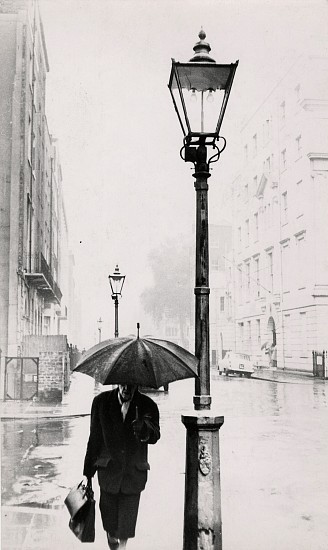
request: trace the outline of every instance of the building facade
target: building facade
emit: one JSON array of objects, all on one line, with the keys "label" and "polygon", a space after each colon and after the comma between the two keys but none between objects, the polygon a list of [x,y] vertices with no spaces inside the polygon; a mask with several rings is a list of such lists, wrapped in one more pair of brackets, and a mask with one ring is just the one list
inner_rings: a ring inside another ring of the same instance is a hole
[{"label": "building facade", "polygon": [[268,357],[262,350],[272,344],[276,348],[278,368],[312,371],[312,350],[328,349],[327,325],[328,321],[328,231],[327,219],[328,199],[328,59],[316,56],[301,57],[244,125],[241,132],[243,160],[241,173],[232,183],[231,192],[234,226],[233,251],[230,258],[231,265],[228,288],[232,298],[236,328],[236,351],[248,353],[260,364],[268,365]]},{"label": "building facade", "polygon": [[233,349],[234,345],[234,319],[232,315],[231,302],[231,297],[227,286],[228,260],[231,254],[232,246],[232,226],[230,222],[226,221],[222,221],[215,224],[209,224],[209,256],[210,268],[209,272],[210,294],[210,364],[212,368],[217,368],[219,362],[224,356],[227,350]]},{"label": "building facade", "polygon": [[67,319],[68,306],[72,299],[69,294],[73,287],[72,278],[72,258],[68,244],[68,232],[63,199],[61,166],[59,160],[57,142],[49,132],[45,113],[46,77],[49,67],[43,27],[37,2],[25,0],[0,0],[0,110],[1,124],[0,147],[0,201],[1,207],[0,238],[0,346],[3,356],[24,356],[24,342],[27,336],[36,335],[62,334],[67,327],[60,324]]}]

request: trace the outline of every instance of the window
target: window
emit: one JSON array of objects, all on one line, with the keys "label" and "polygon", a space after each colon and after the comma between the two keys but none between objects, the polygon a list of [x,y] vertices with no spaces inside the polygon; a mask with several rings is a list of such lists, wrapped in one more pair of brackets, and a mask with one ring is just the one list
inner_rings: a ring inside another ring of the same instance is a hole
[{"label": "window", "polygon": [[245,232],[246,246],[250,245],[249,244],[250,230],[249,223],[249,219],[247,219],[245,223]]},{"label": "window", "polygon": [[285,121],[286,111],[286,105],[284,100],[280,105],[280,118],[282,125]]},{"label": "window", "polygon": [[282,243],[282,266],[283,288],[283,292],[288,292],[290,288],[291,271],[290,268],[290,245],[289,240]]},{"label": "window", "polygon": [[267,158],[265,162],[265,171],[268,173],[270,173],[271,169],[271,160],[270,156],[268,157]]},{"label": "window", "polygon": [[256,156],[257,154],[257,134],[254,134],[252,142],[253,144],[253,156]]},{"label": "window", "polygon": [[166,335],[172,337],[176,337],[178,335],[178,331],[176,327],[172,327],[172,326],[170,327],[166,327]]},{"label": "window", "polygon": [[232,297],[230,292],[227,292],[227,317],[230,318],[232,317]]},{"label": "window", "polygon": [[249,188],[247,183],[244,187],[245,202],[248,202],[249,198]]},{"label": "window", "polygon": [[246,268],[246,296],[248,300],[250,296],[250,284],[251,280],[250,275],[250,262],[248,262],[245,264]]},{"label": "window", "polygon": [[258,215],[257,211],[254,215],[254,234],[255,242],[258,241],[259,235],[259,222]]},{"label": "window", "polygon": [[263,133],[264,137],[264,143],[267,143],[271,136],[271,122],[270,118],[267,118],[264,123]]},{"label": "window", "polygon": [[43,319],[43,334],[45,335],[49,335],[50,333],[50,316],[44,316]]},{"label": "window", "polygon": [[256,324],[257,338],[257,342],[259,349],[261,345],[261,332],[260,319],[256,319]]},{"label": "window", "polygon": [[272,152],[271,157],[271,163],[270,167],[271,173],[274,169],[274,155]]},{"label": "window", "polygon": [[296,140],[296,159],[300,158],[301,154],[301,135],[297,136],[295,142]]},{"label": "window", "polygon": [[220,311],[223,312],[224,312],[225,306],[225,298],[226,297],[222,296],[220,298]]},{"label": "window", "polygon": [[298,275],[298,280],[299,288],[304,288],[306,281],[307,262],[308,260],[307,256],[306,243],[306,235],[305,231],[296,236],[296,264],[295,268]]},{"label": "window", "polygon": [[301,180],[297,182],[296,187],[296,215],[297,217],[301,217],[303,215],[304,211],[304,204],[305,202],[302,195],[303,188],[302,184],[302,180]]},{"label": "window", "polygon": [[253,180],[254,194],[257,192],[258,184],[258,180],[257,176],[254,176]]},{"label": "window", "polygon": [[217,365],[217,350],[212,350],[212,358],[211,365],[216,367]]},{"label": "window", "polygon": [[259,261],[259,257],[258,257],[254,259],[254,268],[256,283],[256,297],[259,297],[260,295],[260,276]]},{"label": "window", "polygon": [[243,297],[243,278],[242,265],[238,266],[238,276],[239,294],[239,302],[242,303]]},{"label": "window", "polygon": [[271,220],[272,216],[271,215],[271,203],[268,203],[268,204],[264,206],[263,213],[264,226],[267,230],[271,225]]},{"label": "window", "polygon": [[287,195],[287,191],[282,194],[282,220],[284,224],[288,222],[288,208]]},{"label": "window", "polygon": [[295,93],[296,101],[299,102],[300,100],[300,93],[301,87],[299,83],[295,88]]},{"label": "window", "polygon": [[244,346],[244,323],[242,322],[240,323],[238,323],[239,329],[239,339],[241,347],[242,350]]},{"label": "window", "polygon": [[248,350],[250,353],[251,349],[251,321],[247,321],[247,344]]},{"label": "window", "polygon": [[247,161],[248,159],[248,147],[247,143],[244,147],[244,160]]},{"label": "window", "polygon": [[286,149],[285,149],[281,151],[281,169],[284,170],[285,170],[287,166],[286,161]]},{"label": "window", "polygon": [[267,260],[268,278],[268,291],[269,289],[272,293],[273,291],[273,252],[268,252],[267,256]]},{"label": "window", "polygon": [[239,252],[241,250],[242,240],[241,227],[238,227],[238,248]]},{"label": "window", "polygon": [[211,259],[211,269],[214,271],[218,271],[219,269],[219,253],[217,248],[211,248],[210,261]]}]

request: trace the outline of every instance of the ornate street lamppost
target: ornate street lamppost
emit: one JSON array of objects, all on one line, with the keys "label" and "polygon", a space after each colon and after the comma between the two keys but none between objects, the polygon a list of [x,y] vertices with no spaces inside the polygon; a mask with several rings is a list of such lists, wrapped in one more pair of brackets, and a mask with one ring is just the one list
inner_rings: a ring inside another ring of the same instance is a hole
[{"label": "ornate street lamppost", "polygon": [[[185,162],[193,162],[195,170],[193,174],[196,193],[196,254],[195,291],[195,354],[199,361],[199,376],[195,383],[194,408],[198,411],[209,410],[211,406],[210,385],[209,292],[208,193],[209,164],[217,162],[226,145],[226,139],[219,135],[238,62],[227,64],[217,64],[209,54],[211,47],[205,40],[206,34],[202,29],[199,34],[199,41],[195,44],[193,57],[186,63],[176,62],[173,58],[169,84],[170,92],[184,137],[180,155]],[[224,417],[181,416],[187,431],[184,532],[184,550],[199,550],[204,548],[220,550],[222,546],[219,444],[219,430],[224,421]],[[208,159],[208,149],[212,151],[212,155]]]},{"label": "ornate street lamppost", "polygon": [[118,299],[121,294],[125,279],[125,275],[121,275],[118,265],[116,265],[114,273],[108,276],[112,294],[111,295],[114,301],[115,305],[115,331],[114,335],[116,339],[119,336],[118,327]]},{"label": "ornate street lamppost", "polygon": [[103,322],[101,318],[101,317],[97,320],[98,328],[98,341],[100,344],[101,340],[101,331],[102,333],[101,323]]}]

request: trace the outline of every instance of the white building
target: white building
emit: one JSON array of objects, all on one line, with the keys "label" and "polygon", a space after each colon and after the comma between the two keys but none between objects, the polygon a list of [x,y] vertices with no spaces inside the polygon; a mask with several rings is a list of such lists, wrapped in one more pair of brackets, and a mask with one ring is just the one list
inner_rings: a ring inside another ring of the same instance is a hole
[{"label": "white building", "polygon": [[[0,5],[0,127],[0,348],[3,356],[15,357],[24,354],[24,343],[27,337],[63,334],[62,320],[70,314],[73,325],[74,310],[67,307],[74,303],[72,273],[72,259],[68,247],[68,235],[63,198],[61,171],[56,141],[49,132],[46,117],[46,79],[49,68],[45,38],[38,3],[27,0],[1,0]],[[69,342],[76,344],[67,331]]]},{"label": "white building", "polygon": [[232,184],[232,195],[234,231],[231,278],[229,288],[232,293],[236,327],[236,350],[249,353],[260,362],[264,360],[261,348],[266,342],[277,344],[277,368],[312,371],[312,350],[328,349],[328,227],[328,58],[313,56],[299,59],[245,124],[242,129],[243,164],[240,174]]}]

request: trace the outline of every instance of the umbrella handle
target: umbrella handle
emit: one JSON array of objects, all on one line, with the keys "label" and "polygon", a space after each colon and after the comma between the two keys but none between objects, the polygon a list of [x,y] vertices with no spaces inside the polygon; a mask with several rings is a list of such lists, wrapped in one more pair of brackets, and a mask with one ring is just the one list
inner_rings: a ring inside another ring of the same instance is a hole
[{"label": "umbrella handle", "polygon": [[139,335],[140,323],[137,323],[137,337],[139,340]]}]

